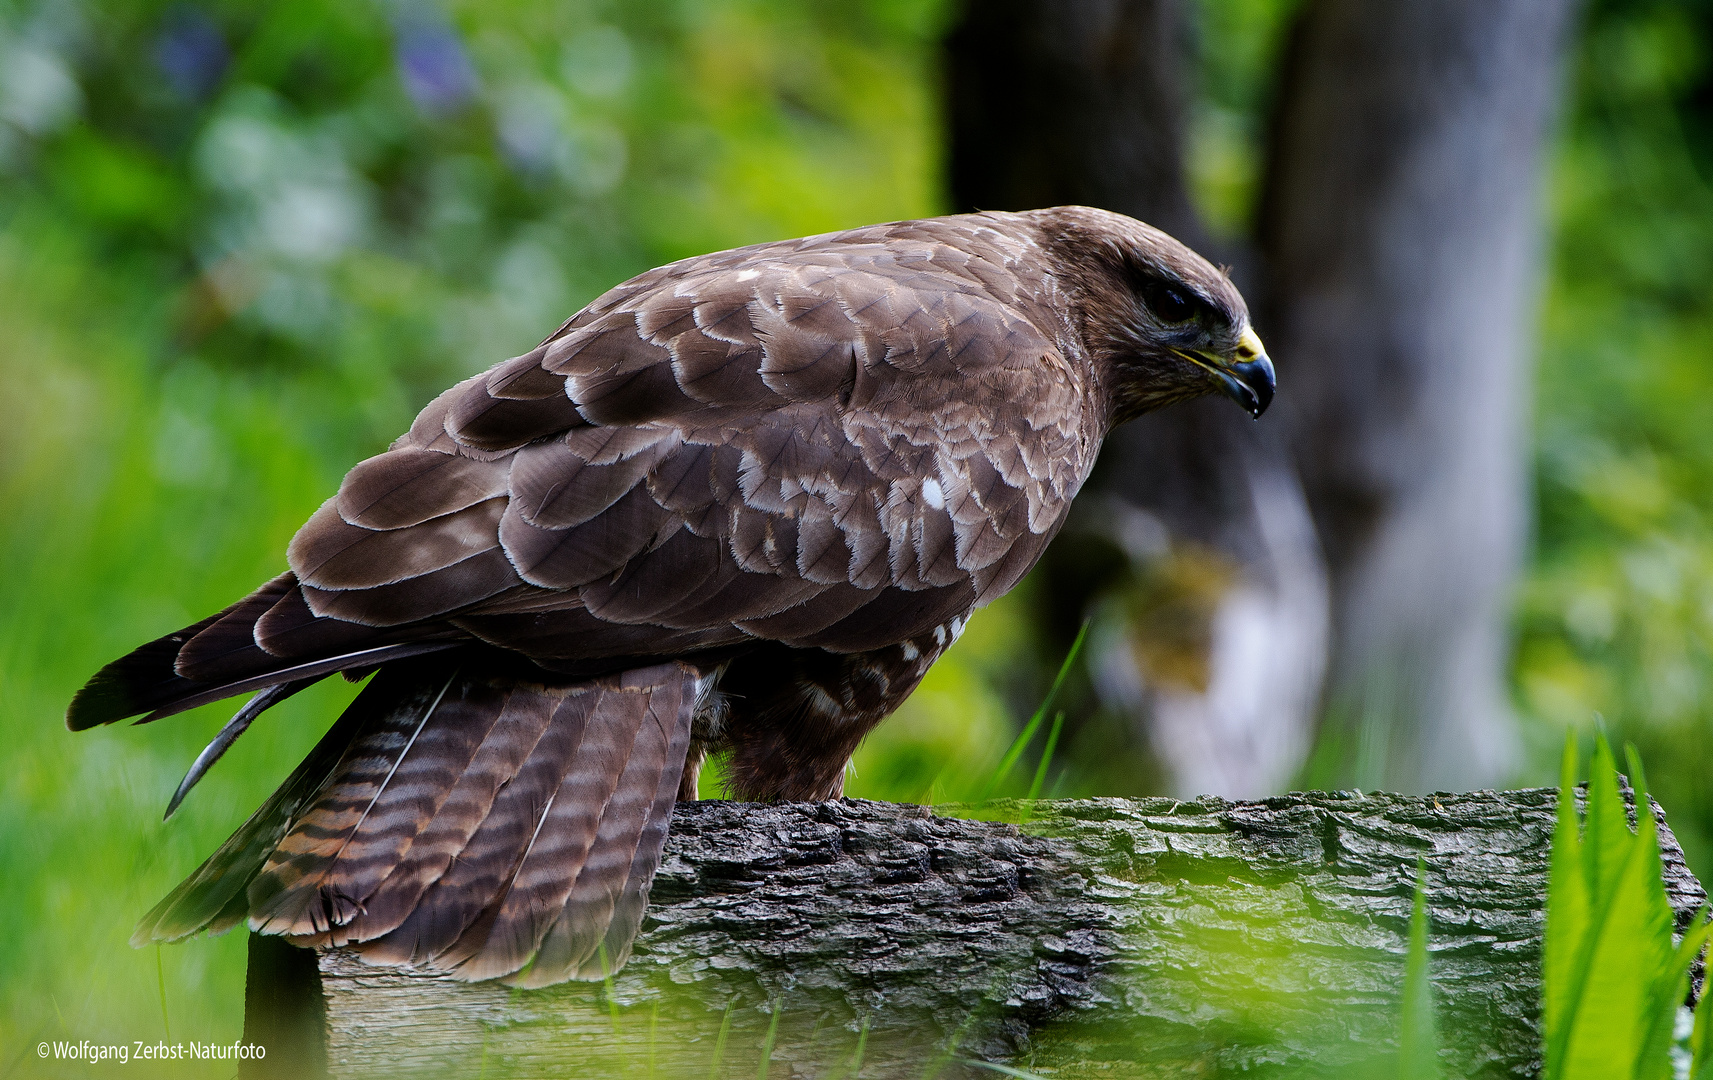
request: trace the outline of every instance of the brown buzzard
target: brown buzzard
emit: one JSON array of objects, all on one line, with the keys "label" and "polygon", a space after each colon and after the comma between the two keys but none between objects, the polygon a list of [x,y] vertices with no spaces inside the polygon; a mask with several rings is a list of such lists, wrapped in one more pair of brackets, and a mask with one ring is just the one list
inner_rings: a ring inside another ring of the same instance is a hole
[{"label": "brown buzzard", "polygon": [[900,222],[701,256],[649,271],[605,293],[536,348],[442,393],[387,452],[358,464],[289,545],[288,571],[224,611],[144,646],[100,671],[71,703],[67,724],[77,730],[146,712],[145,722],[243,692],[259,691],[194,763],[172,806],[262,710],[331,673],[374,678],[305,761],[223,847],[139,923],[136,944],[239,924],[308,945],[352,945],[376,963],[410,964],[531,986],[604,975],[628,957],[676,799],[692,799],[704,754],[729,751],[734,795],[761,800],[837,798],[847,762],[862,737],[901,703],[978,608],[1015,586],[1056,532],[1111,426],[1160,405],[1218,390],[1258,416],[1273,395],[1273,370],[1228,277],[1164,233],[1116,213],[1067,207]]}]

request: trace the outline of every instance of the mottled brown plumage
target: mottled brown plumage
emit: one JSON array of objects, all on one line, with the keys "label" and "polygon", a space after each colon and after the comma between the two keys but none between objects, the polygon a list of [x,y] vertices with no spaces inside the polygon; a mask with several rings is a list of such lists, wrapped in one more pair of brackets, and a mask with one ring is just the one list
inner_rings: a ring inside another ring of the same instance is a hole
[{"label": "mottled brown plumage", "polygon": [[176,801],[266,704],[334,671],[379,673],[305,763],[242,829],[139,925],[135,941],[167,940],[239,922],[310,945],[353,945],[378,963],[411,963],[527,985],[601,976],[629,955],[675,798],[695,798],[695,771],[708,751],[729,750],[734,795],[761,800],[837,797],[847,761],[863,736],[900,704],[977,608],[1015,586],[1057,530],[1112,424],[1172,401],[1223,390],[1258,415],[1272,394],[1272,371],[1228,278],[1167,236],[1122,216],[1075,207],[904,222],[712,254],[646,272],[600,297],[534,350],[460,383],[429,404],[393,448],[358,465],[290,543],[287,572],[223,613],[149,644],[102,670],[74,700],[67,718],[74,730],[146,711],[148,720],[239,692],[273,687],[199,758]]}]

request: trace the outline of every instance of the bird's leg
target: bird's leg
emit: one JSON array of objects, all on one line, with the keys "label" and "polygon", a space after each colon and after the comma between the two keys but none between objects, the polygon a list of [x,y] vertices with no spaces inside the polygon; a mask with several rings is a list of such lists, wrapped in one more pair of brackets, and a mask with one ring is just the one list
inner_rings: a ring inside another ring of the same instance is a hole
[{"label": "bird's leg", "polygon": [[699,743],[694,743],[687,754],[676,798],[680,802],[698,800],[698,781],[700,769],[705,761],[706,755],[705,747]]},{"label": "bird's leg", "polygon": [[827,800],[839,799],[844,797],[844,789],[845,779],[849,772],[849,763],[847,759],[845,767],[841,768],[832,785],[823,798]]},{"label": "bird's leg", "polygon": [[954,634],[951,627],[942,627],[906,643],[864,653],[834,654],[815,649],[795,649],[770,654],[768,662],[734,665],[720,685],[733,707],[721,734],[721,745],[730,749],[727,780],[734,798],[758,801],[818,801],[843,797],[847,766],[863,737],[903,702]]}]

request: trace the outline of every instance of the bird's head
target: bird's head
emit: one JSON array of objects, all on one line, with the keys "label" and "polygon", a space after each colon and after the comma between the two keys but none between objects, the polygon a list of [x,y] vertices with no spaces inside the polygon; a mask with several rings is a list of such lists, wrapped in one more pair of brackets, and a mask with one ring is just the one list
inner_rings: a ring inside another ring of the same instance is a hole
[{"label": "bird's head", "polygon": [[1256,418],[1268,407],[1275,390],[1274,368],[1250,322],[1246,303],[1226,274],[1164,232],[1124,215],[1083,207],[1058,207],[1033,213],[1041,240],[1054,258],[1087,354],[1104,376],[1112,422],[1120,422],[1171,403],[1215,392],[1224,393]]}]

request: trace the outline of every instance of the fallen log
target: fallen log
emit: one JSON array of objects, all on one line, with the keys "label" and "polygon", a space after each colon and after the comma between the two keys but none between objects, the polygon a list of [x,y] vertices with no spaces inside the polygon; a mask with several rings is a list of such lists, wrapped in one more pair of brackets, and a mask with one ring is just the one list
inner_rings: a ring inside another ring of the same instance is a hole
[{"label": "fallen log", "polygon": [[[1419,857],[1425,866],[1430,958],[1446,1076],[1506,1078],[1539,1074],[1541,940],[1554,789],[1425,796],[1321,792],[1251,802],[1101,799],[929,809],[856,800],[814,804],[689,803],[678,807],[646,922],[629,964],[608,982],[527,991],[369,965],[341,949],[316,955],[254,937],[246,1029],[271,1050],[245,1074],[303,1076],[322,1065],[335,1077],[394,1075],[746,1077],[988,1075],[987,1063],[1060,1075],[1169,1076],[1328,1074],[1375,1065],[1396,1043],[1408,923]],[[1682,929],[1706,898],[1662,819],[1663,877]]]}]

